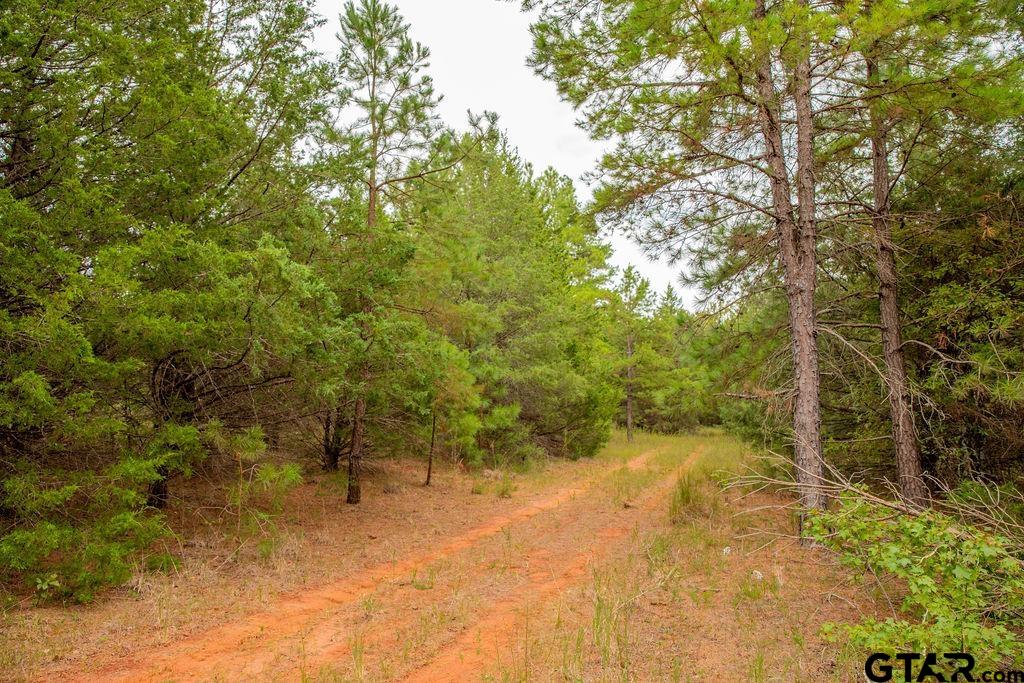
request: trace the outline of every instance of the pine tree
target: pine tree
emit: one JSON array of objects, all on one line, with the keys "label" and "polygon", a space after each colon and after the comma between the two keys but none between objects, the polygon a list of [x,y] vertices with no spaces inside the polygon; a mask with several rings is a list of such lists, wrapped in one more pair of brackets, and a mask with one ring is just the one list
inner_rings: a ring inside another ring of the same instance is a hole
[{"label": "pine tree", "polygon": [[[540,73],[554,81],[563,95],[583,111],[588,129],[596,136],[617,139],[617,149],[602,160],[606,180],[597,197],[598,206],[613,223],[627,227],[650,251],[690,257],[699,264],[728,261],[743,262],[737,274],[757,268],[781,280],[788,302],[792,358],[795,467],[804,508],[821,508],[825,501],[819,485],[823,472],[815,295],[817,283],[817,228],[814,112],[811,105],[811,52],[826,27],[816,11],[799,1],[773,4],[734,2],[690,5],[636,0],[632,2],[589,2],[582,0],[551,0],[524,4],[544,8],[534,28],[535,46],[533,61]],[[745,239],[732,241],[731,254],[718,251],[726,232]],[[745,258],[736,253],[750,246]]]},{"label": "pine tree", "polygon": [[[382,308],[388,287],[388,270],[375,273],[382,261],[400,269],[403,257],[393,251],[401,245],[382,239],[380,223],[389,221],[385,206],[390,190],[435,171],[436,158],[423,160],[424,170],[413,169],[409,160],[422,157],[426,151],[444,149],[429,144],[440,128],[435,110],[437,102],[430,77],[422,73],[428,67],[429,51],[409,38],[408,29],[395,8],[378,0],[361,0],[360,4],[346,3],[341,16],[339,71],[344,116],[347,109],[354,109],[355,121],[339,132],[338,142],[342,150],[337,166],[345,175],[338,180],[357,183],[362,188],[354,193],[364,201],[365,214],[358,238],[362,243],[360,257],[376,267],[364,273],[365,283],[357,294],[355,306],[364,358],[356,362],[350,384],[354,396],[350,422],[350,441],[348,457],[348,503],[357,505],[361,499],[361,468],[366,449],[367,393],[374,378],[370,361],[365,355],[370,346],[381,343],[379,336],[386,327],[380,317],[389,313]],[[337,429],[339,418],[335,418],[332,429]],[[450,160],[439,163],[448,168]]]}]

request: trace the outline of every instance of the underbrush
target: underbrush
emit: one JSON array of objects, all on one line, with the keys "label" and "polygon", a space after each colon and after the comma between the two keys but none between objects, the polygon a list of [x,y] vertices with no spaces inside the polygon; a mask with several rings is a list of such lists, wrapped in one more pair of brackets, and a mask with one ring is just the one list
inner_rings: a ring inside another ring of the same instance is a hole
[{"label": "underbrush", "polygon": [[231,501],[236,519],[236,536],[239,543],[254,539],[261,557],[266,558],[272,554],[278,543],[280,533],[277,521],[284,511],[284,500],[288,493],[302,483],[301,467],[294,463],[277,464],[268,463],[240,469],[237,487],[232,493]]},{"label": "underbrush", "polygon": [[165,424],[141,453],[125,456],[93,469],[61,470],[44,463],[19,462],[1,484],[0,505],[10,525],[0,529],[0,579],[9,586],[21,585],[34,591],[37,600],[91,601],[100,589],[125,583],[131,577],[137,558],[156,541],[170,533],[162,515],[147,506],[146,487],[171,473],[188,474],[202,457],[215,428],[204,434],[193,428]]},{"label": "underbrush", "polygon": [[1024,647],[1019,629],[1024,617],[1024,569],[1019,550],[1008,538],[969,524],[934,509],[908,514],[853,491],[843,495],[835,509],[811,516],[808,533],[819,542],[839,553],[842,562],[864,580],[876,578],[883,597],[890,604],[892,615],[885,620],[870,618],[855,624],[830,624],[826,632],[832,639],[862,653],[883,652],[940,653],[963,651],[976,657],[978,670],[1023,665]]},{"label": "underbrush", "polygon": [[215,425],[201,433],[191,428],[165,428],[145,458],[125,457],[102,471],[65,473],[59,477],[27,466],[3,482],[0,501],[18,522],[0,531],[0,578],[12,591],[28,592],[36,602],[91,602],[101,590],[122,585],[143,570],[167,572],[177,569],[181,560],[168,550],[173,536],[163,511],[152,508],[146,494],[147,486],[170,473],[191,474],[194,467],[211,455],[218,455],[221,462],[233,463],[233,471],[218,490],[226,518],[234,517],[233,539],[240,544],[254,541],[260,555],[267,558],[278,544],[279,532],[276,521],[283,513],[285,495],[302,481],[299,464],[266,462],[263,434],[257,429],[229,435]]},{"label": "underbrush", "polygon": [[[1024,556],[1021,494],[1007,487],[990,487],[972,481],[944,494],[927,510],[913,509],[838,478],[824,486],[837,498],[828,511],[809,515],[805,535],[836,553],[841,563],[853,572],[854,581],[875,589],[877,600],[891,614],[887,618],[869,617],[854,623],[827,623],[822,632],[838,649],[841,661],[862,662],[869,653],[938,653],[938,669],[942,669],[944,653],[968,652],[977,660],[976,671],[1024,666],[1024,643],[1021,626],[1024,622]],[[734,478],[729,485],[743,489],[795,493],[790,462],[771,454],[751,459],[745,475]],[[901,666],[894,666],[894,680],[902,680]],[[682,505],[690,494],[677,490]]]}]

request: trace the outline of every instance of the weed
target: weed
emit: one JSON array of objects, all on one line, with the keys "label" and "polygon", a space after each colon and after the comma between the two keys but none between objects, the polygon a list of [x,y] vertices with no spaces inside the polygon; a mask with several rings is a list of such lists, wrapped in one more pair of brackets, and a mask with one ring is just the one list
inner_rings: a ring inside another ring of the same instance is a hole
[{"label": "weed", "polygon": [[749,676],[749,680],[755,683],[764,683],[767,679],[767,670],[764,652],[759,648],[752,659],[750,666]]},{"label": "weed", "polygon": [[436,568],[430,567],[427,571],[426,576],[419,579],[415,570],[411,580],[411,585],[418,590],[430,590],[434,588],[436,580]]},{"label": "weed", "polygon": [[757,578],[755,575],[747,578],[740,584],[738,593],[734,597],[734,605],[738,605],[744,601],[756,602],[762,599],[767,595],[777,596],[779,589],[778,580],[774,576],[767,578]]},{"label": "weed", "polygon": [[612,499],[616,505],[621,505],[635,498],[652,484],[658,477],[658,472],[649,468],[633,469],[624,466],[615,471],[607,480],[607,486],[611,487]]},{"label": "weed", "polygon": [[257,550],[261,559],[267,559],[275,552],[279,542],[279,530],[277,521],[282,515],[286,494],[303,482],[299,466],[295,464],[277,465],[270,463],[246,467],[243,458],[239,457],[238,482],[231,494],[231,503],[237,516],[236,533],[239,540],[258,538]]},{"label": "weed", "polygon": [[694,605],[701,606],[706,606],[710,604],[713,594],[712,590],[700,588],[690,588],[688,594]]},{"label": "weed", "polygon": [[687,471],[680,475],[673,490],[669,511],[669,516],[672,523],[677,524],[684,522],[695,512],[703,508],[706,502],[706,496],[703,490],[703,478],[691,471]]},{"label": "weed", "polygon": [[498,498],[502,498],[506,499],[511,497],[516,488],[515,484],[511,477],[507,476],[503,476],[497,483],[495,488],[495,492]]},{"label": "weed", "polygon": [[584,658],[586,635],[584,628],[578,628],[564,639],[562,651],[561,673],[563,680],[584,682]]},{"label": "weed", "polygon": [[659,568],[666,564],[670,558],[671,548],[671,542],[669,538],[666,534],[655,534],[646,547],[646,558],[651,569]]},{"label": "weed", "polygon": [[350,650],[352,655],[354,675],[356,680],[362,681],[365,676],[365,642],[361,633],[355,633],[350,640]]},{"label": "weed", "polygon": [[682,665],[681,661],[677,658],[673,658],[672,664],[671,677],[671,681],[674,683],[679,683],[683,680]]},{"label": "weed", "polygon": [[47,575],[34,577],[34,588],[37,596],[41,601],[45,601],[50,597],[51,593],[61,588],[61,584],[56,573],[51,573]]},{"label": "weed", "polygon": [[791,638],[795,645],[801,650],[805,649],[806,643],[806,638],[798,629],[794,628],[791,632]]},{"label": "weed", "polygon": [[360,605],[365,617],[370,618],[379,611],[382,605],[381,601],[374,595],[370,595],[361,600]]},{"label": "weed", "polygon": [[177,572],[181,566],[181,560],[177,557],[170,553],[163,552],[151,555],[146,558],[146,568],[151,571],[155,571],[165,573]]}]

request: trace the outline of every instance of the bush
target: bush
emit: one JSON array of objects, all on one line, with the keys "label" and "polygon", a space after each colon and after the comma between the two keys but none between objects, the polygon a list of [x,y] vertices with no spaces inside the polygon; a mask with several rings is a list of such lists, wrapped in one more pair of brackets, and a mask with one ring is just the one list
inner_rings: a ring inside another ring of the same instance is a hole
[{"label": "bush", "polygon": [[17,462],[0,487],[0,506],[8,512],[14,522],[0,533],[0,580],[18,580],[35,589],[40,598],[89,602],[102,587],[121,584],[131,577],[134,555],[168,532],[162,516],[146,507],[146,487],[164,474],[187,472],[203,451],[197,430],[170,425],[160,430],[144,452],[125,456],[98,470],[65,470],[27,461]]},{"label": "bush", "polygon": [[239,537],[257,538],[260,553],[265,556],[270,556],[277,544],[279,530],[276,522],[283,512],[285,498],[290,491],[301,484],[303,480],[299,466],[293,463],[277,465],[272,463],[265,463],[242,470],[237,489],[232,494],[232,502],[238,517],[237,533]]},{"label": "bush", "polygon": [[974,655],[980,667],[1018,665],[1024,658],[1024,644],[1013,627],[1024,615],[1024,567],[1009,539],[962,523],[945,514],[931,510],[914,515],[903,514],[853,493],[844,496],[835,510],[811,516],[808,530],[811,536],[840,553],[842,563],[858,572],[898,578],[905,591],[899,616],[883,620],[867,619],[857,624],[828,625],[827,630],[833,637],[845,637],[851,646],[865,652],[967,652]]}]

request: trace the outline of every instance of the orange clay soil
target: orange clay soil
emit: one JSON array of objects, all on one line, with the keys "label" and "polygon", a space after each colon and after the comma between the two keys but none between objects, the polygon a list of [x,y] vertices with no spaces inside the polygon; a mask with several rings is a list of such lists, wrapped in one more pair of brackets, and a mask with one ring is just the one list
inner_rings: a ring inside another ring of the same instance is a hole
[{"label": "orange clay soil", "polygon": [[[333,611],[374,593],[378,586],[404,578],[437,562],[479,544],[484,539],[497,535],[503,529],[559,507],[586,491],[593,484],[593,479],[563,489],[505,514],[496,516],[432,549],[399,560],[374,566],[346,579],[282,599],[267,610],[172,644],[155,652],[142,653],[132,661],[123,661],[71,680],[92,681],[155,681],[192,679],[221,674],[231,677],[240,673],[257,676],[268,673],[264,664],[279,642],[302,630],[312,622],[323,618]],[[640,468],[651,454],[644,452],[626,465],[632,469]]]},{"label": "orange clay soil", "polygon": [[[492,662],[500,658],[501,652],[513,645],[519,628],[519,617],[531,603],[541,604],[584,579],[590,566],[603,559],[615,546],[614,542],[626,536],[632,530],[626,525],[612,525],[603,527],[590,537],[595,543],[585,551],[565,554],[561,557],[542,556],[539,566],[529,574],[529,581],[522,589],[493,605],[487,615],[441,651],[433,660],[405,679],[410,682],[429,683],[436,681],[471,681]],[[657,504],[662,503],[666,487],[662,485],[647,494],[640,508],[644,513],[651,513]],[[690,453],[680,470],[689,469],[703,449],[699,447]],[[632,470],[640,469],[635,459],[626,466]]]},{"label": "orange clay soil", "polygon": [[[679,473],[707,466],[705,451],[743,447],[719,435],[672,438],[645,437],[636,447],[615,444],[615,455],[584,463],[555,463],[542,473],[517,478],[512,499],[470,494],[472,479],[456,471],[444,471],[436,488],[410,485],[420,473],[396,463],[375,477],[369,502],[354,514],[323,491],[323,482],[309,484],[289,506],[300,511],[283,526],[296,537],[276,560],[211,551],[163,585],[141,590],[131,598],[102,600],[92,607],[31,609],[4,618],[5,637],[34,637],[32,653],[79,642],[50,665],[28,658],[5,679],[95,681],[374,680],[442,681],[525,680],[673,680],[714,680],[725,675],[749,676],[736,667],[775,666],[788,674],[769,671],[763,680],[792,680],[825,674],[844,681],[843,669],[816,635],[822,622],[852,617],[851,605],[872,614],[871,601],[843,585],[844,576],[811,551],[745,540],[731,513],[764,506],[768,499],[742,500],[701,484],[718,503],[677,525],[668,524],[668,500]],[[785,531],[786,516],[759,512],[760,523]],[[771,638],[751,634],[749,626],[758,620],[773,632]],[[185,606],[154,605],[178,594]],[[341,534],[347,541],[332,541],[323,532]]]}]

